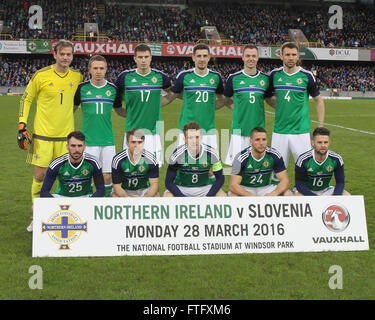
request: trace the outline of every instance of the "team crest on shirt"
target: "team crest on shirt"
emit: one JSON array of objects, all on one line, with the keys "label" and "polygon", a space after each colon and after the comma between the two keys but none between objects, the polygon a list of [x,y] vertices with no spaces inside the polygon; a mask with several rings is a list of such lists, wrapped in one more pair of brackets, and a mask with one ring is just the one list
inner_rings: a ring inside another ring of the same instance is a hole
[{"label": "team crest on shirt", "polygon": [[212,86],[215,82],[213,78],[212,77],[209,81]]},{"label": "team crest on shirt", "polygon": [[69,87],[72,88],[73,88],[74,84],[71,82],[70,84],[69,82]]},{"label": "team crest on shirt", "polygon": [[261,80],[260,83],[261,86],[264,86],[265,85],[265,81],[263,80]]},{"label": "team crest on shirt", "polygon": [[157,78],[155,76],[150,80],[154,83],[158,82],[157,81]]},{"label": "team crest on shirt", "polygon": [[111,96],[111,91],[109,89],[106,93],[106,94],[108,97]]},{"label": "team crest on shirt", "polygon": [[205,169],[208,165],[208,163],[207,162],[203,162],[202,165]]},{"label": "team crest on shirt", "polygon": [[86,169],[84,169],[84,171],[83,169],[81,173],[85,176],[87,176],[89,173],[90,172]]},{"label": "team crest on shirt", "polygon": [[298,84],[300,84],[304,81],[300,78],[298,78],[297,81]]},{"label": "team crest on shirt", "polygon": [[329,164],[326,168],[326,169],[328,172],[332,172],[333,171],[333,167],[330,165]]},{"label": "team crest on shirt", "polygon": [[138,169],[141,173],[145,171],[145,167],[141,165],[141,167],[140,165]]},{"label": "team crest on shirt", "polygon": [[264,161],[263,164],[264,167],[267,168],[269,167],[270,163],[268,161]]}]

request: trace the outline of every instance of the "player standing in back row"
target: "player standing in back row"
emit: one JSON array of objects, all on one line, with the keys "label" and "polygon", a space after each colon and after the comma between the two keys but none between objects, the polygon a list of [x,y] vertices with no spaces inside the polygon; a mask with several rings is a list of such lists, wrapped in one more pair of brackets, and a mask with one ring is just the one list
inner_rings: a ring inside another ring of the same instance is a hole
[{"label": "player standing in back row", "polygon": [[126,132],[133,129],[142,129],[145,133],[145,141],[144,148],[156,156],[160,167],[163,165],[164,160],[160,134],[157,124],[161,121],[161,93],[163,89],[167,89],[171,86],[171,82],[167,75],[160,71],[150,67],[152,58],[150,47],[144,44],[136,46],[134,53],[134,60],[136,64],[136,69],[127,70],[122,72],[119,76],[115,84],[119,91],[115,104],[125,101],[126,117],[125,131],[123,143],[123,149],[127,149],[126,140]]},{"label": "player standing in back row", "polygon": [[207,68],[210,60],[210,51],[208,46],[204,44],[199,44],[194,47],[192,59],[195,64],[194,68],[180,72],[177,76],[174,85],[165,97],[162,97],[162,105],[165,105],[173,101],[177,97],[181,98],[181,93],[183,102],[182,110],[179,121],[179,135],[176,143],[176,147],[185,144],[183,129],[186,124],[193,121],[198,123],[202,129],[203,143],[208,145],[217,150],[218,148],[215,120],[215,110],[217,99],[224,99],[223,94],[224,89],[223,84],[223,80],[220,74]]},{"label": "player standing in back row", "polygon": [[117,87],[112,83],[107,81],[105,77],[107,70],[107,60],[102,56],[96,55],[90,58],[88,65],[88,70],[91,76],[90,80],[84,82],[79,85],[74,98],[74,104],[77,108],[81,104],[82,114],[82,131],[86,137],[86,148],[85,152],[95,156],[99,161],[102,167],[105,184],[105,193],[106,197],[110,196],[112,191],[111,168],[112,160],[116,153],[114,136],[111,117],[113,108],[120,116],[125,117],[125,109],[121,107],[121,104],[113,105],[117,95]]},{"label": "player standing in back row", "polygon": [[276,106],[274,127],[272,137],[271,147],[279,151],[287,169],[289,161],[289,153],[291,152],[295,162],[301,154],[311,149],[310,136],[310,125],[309,94],[314,99],[317,111],[318,121],[318,126],[322,127],[324,123],[325,106],[314,77],[312,73],[304,69],[297,64],[300,57],[297,45],[288,42],[282,45],[281,50],[280,57],[283,62],[283,67],[271,71],[270,76],[270,91],[275,91],[276,101]]},{"label": "player standing in back row", "polygon": [[[250,134],[253,128],[258,127],[265,128],[265,123],[264,100],[269,101],[272,95],[268,90],[269,84],[269,77],[265,74],[257,69],[257,64],[259,60],[259,54],[257,46],[253,44],[244,45],[242,58],[244,65],[243,69],[229,76],[225,84],[224,95],[226,98],[224,103],[229,107],[233,106],[233,116],[231,132],[231,136],[226,159],[224,164],[231,165],[235,156],[241,151],[250,145]],[[223,105],[217,104],[217,110]],[[268,93],[269,96],[264,95]]]}]

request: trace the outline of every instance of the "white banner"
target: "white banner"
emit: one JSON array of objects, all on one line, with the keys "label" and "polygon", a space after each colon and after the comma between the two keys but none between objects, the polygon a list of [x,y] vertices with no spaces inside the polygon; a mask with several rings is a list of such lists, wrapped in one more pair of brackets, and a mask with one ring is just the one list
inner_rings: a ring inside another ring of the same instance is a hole
[{"label": "white banner", "polygon": [[369,250],[364,201],[363,196],[323,196],[319,197],[256,197],[188,198],[73,198],[35,199],[34,208],[34,223],[32,257],[107,256],[226,254],[288,252],[304,252]]},{"label": "white banner", "polygon": [[0,53],[20,53],[18,54],[31,53],[27,51],[26,41],[0,41]]},{"label": "white banner", "polygon": [[358,49],[336,48],[310,48],[305,50],[309,50],[315,54],[316,58],[316,60],[330,60],[351,61],[358,61],[359,59],[359,51]]}]

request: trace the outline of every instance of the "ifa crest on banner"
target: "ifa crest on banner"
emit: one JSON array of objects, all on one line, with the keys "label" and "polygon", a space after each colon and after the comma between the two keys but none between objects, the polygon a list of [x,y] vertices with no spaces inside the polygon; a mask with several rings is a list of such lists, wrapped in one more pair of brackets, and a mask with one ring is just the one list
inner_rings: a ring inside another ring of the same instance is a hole
[{"label": "ifa crest on banner", "polygon": [[59,205],[59,210],[53,213],[50,217],[47,222],[42,222],[41,226],[41,230],[42,234],[47,233],[51,240],[59,245],[59,250],[69,250],[71,244],[78,240],[82,232],[88,233],[88,229],[87,222],[82,222],[80,217],[74,212],[70,210],[70,205]]}]

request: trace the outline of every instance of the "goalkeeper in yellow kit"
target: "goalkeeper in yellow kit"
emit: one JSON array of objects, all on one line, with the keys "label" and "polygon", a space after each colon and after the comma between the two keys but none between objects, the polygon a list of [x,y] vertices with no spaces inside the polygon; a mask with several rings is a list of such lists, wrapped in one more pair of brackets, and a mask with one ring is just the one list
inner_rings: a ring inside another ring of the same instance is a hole
[{"label": "goalkeeper in yellow kit", "polygon": [[[20,102],[18,137],[17,138],[19,147],[24,150],[27,150],[27,144],[31,144],[28,156],[26,161],[34,165],[34,175],[31,190],[32,201],[39,195],[48,166],[52,160],[66,153],[67,135],[74,130],[74,118],[73,114],[74,100],[74,95],[79,83],[83,80],[82,74],[69,67],[73,59],[73,43],[65,40],[59,40],[56,45],[53,53],[56,63],[37,71],[29,82]],[[27,130],[27,121],[31,105],[34,98],[36,99],[36,109],[33,126],[33,133],[31,138]],[[28,231],[32,231],[32,224],[28,227]]]}]

